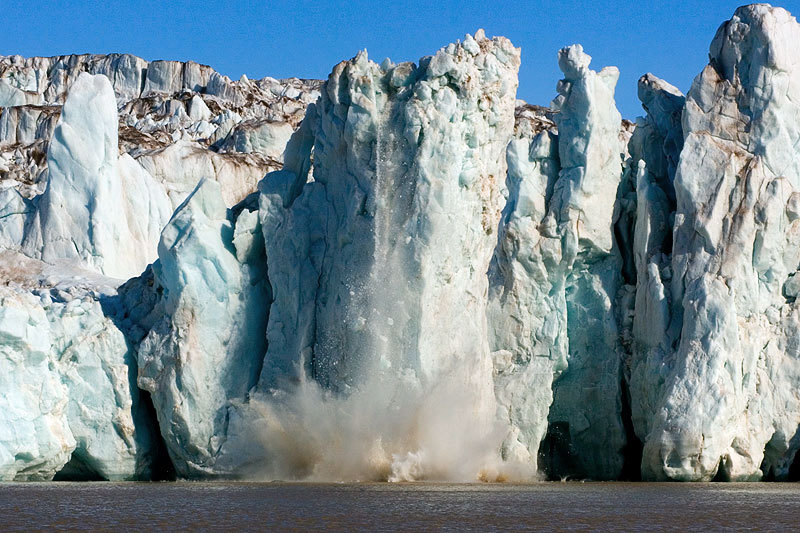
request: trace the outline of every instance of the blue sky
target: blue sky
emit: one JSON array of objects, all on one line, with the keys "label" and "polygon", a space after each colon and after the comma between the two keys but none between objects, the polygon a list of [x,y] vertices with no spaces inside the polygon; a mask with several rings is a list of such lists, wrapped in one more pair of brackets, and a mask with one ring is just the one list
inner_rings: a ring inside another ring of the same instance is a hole
[{"label": "blue sky", "polygon": [[[440,0],[398,2],[353,0],[348,2],[274,1],[160,1],[0,0],[0,54],[45,55],[121,52],[133,53],[148,59],[193,60],[210,65],[234,79],[243,73],[254,79],[262,76],[324,78],[335,64],[366,47],[371,58],[380,61],[386,56],[396,61],[416,60],[481,27],[490,35],[504,35],[523,50],[518,97],[545,106],[555,94],[555,85],[560,76],[555,55],[559,48],[577,42],[593,57],[593,68],[616,64],[622,73],[617,90],[618,106],[627,119],[642,113],[636,95],[637,77],[649,71],[687,91],[693,78],[707,62],[708,46],[719,24],[730,17],[742,0],[693,2],[672,0],[654,1],[501,1],[463,2]],[[776,4],[800,15],[800,0],[787,0]]]}]

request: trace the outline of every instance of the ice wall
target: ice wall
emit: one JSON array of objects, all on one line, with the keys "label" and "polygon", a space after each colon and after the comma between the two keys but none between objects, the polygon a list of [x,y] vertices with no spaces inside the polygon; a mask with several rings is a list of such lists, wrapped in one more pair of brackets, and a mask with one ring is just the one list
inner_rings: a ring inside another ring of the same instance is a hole
[{"label": "ice wall", "polygon": [[739,8],[732,19],[721,26],[710,47],[710,63],[695,80],[688,94],[682,120],[684,143],[674,181],[676,201],[671,287],[671,327],[680,328],[680,338],[674,342],[674,359],[662,373],[663,383],[645,442],[642,473],[648,479],[708,480],[714,477],[737,480],[757,479],[769,471],[779,477],[786,476],[797,446],[800,411],[794,389],[798,381],[796,343],[798,327],[793,278],[800,260],[797,235],[796,190],[800,182],[800,103],[800,57],[795,46],[800,40],[800,26],[786,10],[761,4]]},{"label": "ice wall", "polygon": [[[274,297],[267,334],[269,346],[262,376],[262,391],[278,387],[281,380],[305,372],[324,388],[344,396],[356,394],[378,376],[387,384],[386,396],[400,395],[413,405],[407,416],[421,418],[417,421],[397,420],[414,433],[382,442],[380,433],[372,436],[386,455],[425,454],[430,434],[448,430],[443,421],[424,414],[428,393],[437,386],[457,390],[470,419],[451,423],[453,453],[494,430],[495,406],[486,328],[487,274],[501,208],[500,188],[506,172],[505,149],[512,132],[519,52],[505,38],[488,39],[480,32],[421,60],[419,65],[369,62],[365,52],[336,66],[287,151],[285,171],[267,176],[261,187],[261,218]],[[310,154],[313,149],[313,180],[306,184]],[[473,479],[482,465],[474,465]]]},{"label": "ice wall", "polygon": [[[0,227],[0,245],[51,262],[78,258],[91,269],[124,279],[137,275],[155,258],[159,233],[171,214],[203,178],[219,181],[226,206],[233,206],[255,191],[258,182],[266,173],[280,167],[286,141],[303,116],[306,106],[318,97],[319,80],[273,79],[231,81],[208,67],[193,62],[157,61],[151,63],[130,55],[111,54],[23,58],[19,56],[0,56],[0,85],[12,91],[0,95],[0,214],[5,222]],[[42,231],[41,220],[47,219],[49,227]]]},{"label": "ice wall", "polygon": [[559,51],[559,65],[565,76],[558,86],[559,95],[554,102],[555,128],[523,130],[509,146],[509,200],[492,271],[489,313],[496,373],[495,384],[502,415],[510,420],[510,432],[504,445],[505,457],[536,464],[539,446],[549,425],[566,436],[564,452],[575,457],[576,465],[549,465],[554,471],[603,479],[616,478],[621,470],[624,433],[620,419],[620,379],[621,351],[613,306],[620,284],[621,261],[614,243],[615,202],[622,175],[620,130],[621,118],[613,100],[618,71],[612,66],[596,72],[589,69],[590,58],[578,44]]},{"label": "ice wall", "polygon": [[526,480],[550,478],[715,480],[787,479],[800,444],[798,325],[800,184],[800,26],[786,11],[761,4],[739,8],[711,43],[710,61],[686,95],[649,73],[638,81],[645,117],[623,122],[613,101],[618,72],[613,66],[595,72],[579,44],[557,54],[563,77],[551,110],[515,101],[519,52],[504,38],[487,39],[481,31],[414,63],[370,62],[365,51],[336,66],[292,137],[288,136],[318,85],[300,80],[231,81],[196,63],[144,62],[130,56],[0,57],[0,119],[0,478],[8,480],[67,478],[147,479],[158,475],[162,440],[179,477],[338,480]]}]

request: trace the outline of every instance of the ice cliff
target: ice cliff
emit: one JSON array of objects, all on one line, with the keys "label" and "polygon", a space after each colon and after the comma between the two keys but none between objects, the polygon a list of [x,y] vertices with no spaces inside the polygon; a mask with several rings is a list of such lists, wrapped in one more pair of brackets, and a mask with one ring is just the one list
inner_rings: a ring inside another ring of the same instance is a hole
[{"label": "ice cliff", "polygon": [[[214,244],[220,227],[209,226],[200,242],[184,238],[183,231],[206,226],[187,217],[199,196],[171,216],[203,179],[218,192],[211,220],[224,219],[228,208],[255,192],[257,182],[269,170],[281,167],[283,148],[309,103],[317,98],[319,82],[302,80],[229,80],[201,64],[159,61],[150,63],[129,55],[38,58],[0,57],[0,187],[2,260],[5,288],[3,299],[3,400],[7,416],[1,425],[1,479],[103,478],[108,479],[147,479],[166,475],[159,468],[170,434],[160,436],[149,393],[158,397],[159,370],[193,348],[184,342],[179,319],[168,320],[149,289],[134,293],[135,280],[118,289],[123,280],[137,277],[157,257],[160,244],[176,256],[158,272],[175,280],[199,269],[181,264],[182,250]],[[177,411],[173,420],[190,419],[176,431],[215,433],[199,428],[214,414],[187,402],[188,415]],[[174,315],[193,298],[206,298],[201,286],[192,286],[184,294],[176,287],[162,306]],[[168,341],[152,335],[144,341],[140,322],[149,318],[159,331],[174,328],[175,354],[167,356]],[[241,260],[264,249],[260,233],[246,249],[241,226],[236,236]],[[217,346],[209,371],[223,373],[229,353]],[[237,302],[255,300],[225,285],[232,301],[231,312],[244,313]],[[220,388],[209,395],[203,374],[195,382],[204,402],[214,404]],[[247,390],[234,373],[219,385]],[[234,259],[232,267],[250,290],[250,278]],[[251,229],[257,232],[257,202],[251,210]],[[267,320],[258,310],[247,314],[256,324]],[[219,309],[208,309],[207,322],[217,321]],[[154,364],[147,364],[147,346],[154,346]],[[140,384],[138,355],[144,360]],[[252,268],[263,275],[264,265]]]},{"label": "ice cliff", "polygon": [[[492,254],[501,208],[500,185],[506,172],[505,149],[513,128],[519,52],[504,38],[487,39],[481,32],[414,64],[372,63],[364,52],[334,69],[317,104],[307,113],[296,151],[287,151],[284,171],[268,175],[261,184],[260,212],[274,297],[266,334],[268,346],[260,389],[280,387],[281,378],[295,378],[298,372],[312,376],[321,387],[340,395],[364,395],[364,402],[377,400],[366,391],[378,379],[387,397],[376,404],[391,410],[385,399],[403,397],[395,422],[405,429],[370,436],[375,462],[408,462],[403,468],[440,468],[442,476],[460,476],[459,454],[492,433],[495,407],[487,332],[487,271]],[[441,420],[443,411],[432,402],[464,402],[453,410],[468,415],[456,420]],[[434,440],[444,423],[455,437],[445,450]],[[307,183],[308,160],[313,151],[313,181]],[[388,467],[394,475],[402,475],[397,464]]]},{"label": "ice cliff", "polygon": [[625,437],[620,416],[620,376],[621,350],[613,303],[621,284],[621,258],[614,242],[615,202],[622,175],[620,128],[621,117],[614,104],[614,90],[619,73],[613,66],[596,72],[589,68],[591,58],[577,45],[559,51],[559,66],[566,77],[559,82],[553,113],[555,124],[519,120],[517,136],[509,145],[508,202],[492,267],[489,319],[491,325],[496,387],[504,418],[508,416],[510,433],[504,445],[504,454],[526,462],[537,462],[539,445],[549,426],[567,430],[573,450],[565,450],[582,464],[574,466],[593,477],[616,478],[621,470]]},{"label": "ice cliff", "polygon": [[[681,121],[684,140],[673,182],[675,201],[670,261],[649,261],[646,267],[648,288],[640,302],[657,320],[637,332],[637,351],[649,366],[638,376],[648,382],[641,408],[645,419],[636,428],[644,443],[643,476],[654,479],[708,480],[714,477],[737,480],[757,479],[766,473],[785,478],[799,441],[800,413],[796,388],[798,377],[798,320],[794,277],[800,262],[796,205],[800,180],[800,57],[795,44],[800,41],[800,26],[786,11],[761,4],[740,8],[731,20],[721,26],[711,44],[710,62],[688,91]],[[662,233],[657,222],[636,232],[664,255],[664,241],[647,233]],[[667,214],[654,193],[645,210]],[[647,170],[647,157],[637,170],[643,175]]]},{"label": "ice cliff", "polygon": [[115,293],[115,281],[73,268],[57,268],[6,250],[2,257],[3,284],[0,311],[0,363],[2,384],[0,425],[0,480],[48,480],[60,473],[68,478],[147,479],[153,475],[151,469],[157,454],[157,430],[136,383],[135,353],[104,307],[105,300]]},{"label": "ice cliff", "polygon": [[644,116],[624,122],[613,99],[619,73],[615,66],[596,70],[580,45],[567,46],[556,56],[563,75],[549,109],[515,100],[520,53],[506,38],[474,34],[414,63],[371,62],[365,51],[335,66],[327,81],[229,79],[197,63],[149,62],[127,55],[40,58],[0,57],[0,302],[0,479],[147,479],[175,474],[185,478],[364,480],[527,480],[541,478],[720,480],[788,479],[798,475],[800,439],[800,315],[796,306],[800,288],[800,25],[783,9],[760,4],[741,7],[715,34],[706,66],[686,94],[650,73],[638,80]]}]

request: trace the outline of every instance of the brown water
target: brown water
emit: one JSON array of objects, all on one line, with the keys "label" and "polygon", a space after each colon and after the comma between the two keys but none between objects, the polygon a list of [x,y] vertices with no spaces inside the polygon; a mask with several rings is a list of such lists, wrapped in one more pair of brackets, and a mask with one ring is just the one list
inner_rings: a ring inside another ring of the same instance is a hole
[{"label": "brown water", "polygon": [[78,483],[0,484],[0,531],[43,529],[52,530],[187,529],[198,530],[350,530],[373,531],[396,530],[447,530],[470,531],[505,530],[586,530],[627,531],[640,529],[686,531],[731,530],[797,530],[800,525],[800,484],[763,483],[751,484],[545,483],[522,485],[381,484],[179,483]]}]

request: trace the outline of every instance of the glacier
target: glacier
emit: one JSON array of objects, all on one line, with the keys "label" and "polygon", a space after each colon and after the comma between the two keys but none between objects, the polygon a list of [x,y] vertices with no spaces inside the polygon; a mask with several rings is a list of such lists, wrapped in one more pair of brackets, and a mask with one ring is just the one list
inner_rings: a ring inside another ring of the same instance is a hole
[{"label": "glacier", "polygon": [[[664,339],[653,339],[652,333],[643,335],[651,344],[670,345],[667,368],[659,367],[658,398],[652,398],[650,419],[644,430],[643,476],[653,479],[708,480],[717,477],[734,480],[758,479],[767,472],[784,479],[797,445],[800,415],[793,385],[797,379],[797,315],[790,283],[798,267],[797,226],[793,208],[800,168],[797,152],[800,130],[797,97],[800,75],[794,44],[800,36],[800,26],[786,11],[762,5],[741,7],[730,21],[721,26],[711,44],[711,62],[694,81],[686,99],[681,121],[684,139],[674,179],[675,206],[668,296],[657,303],[649,299],[645,305],[658,305],[669,323]],[[650,268],[653,284],[661,284],[657,268]],[[679,330],[677,338],[668,335]]]},{"label": "glacier", "polygon": [[787,11],[763,3],[738,8],[711,40],[708,63],[686,93],[648,72],[637,83],[644,116],[624,121],[616,106],[617,67],[596,68],[578,43],[557,51],[562,75],[549,108],[516,100],[521,51],[503,37],[488,38],[481,30],[414,62],[371,61],[365,50],[335,66],[327,80],[231,79],[195,62],[151,61],[125,54],[34,57],[0,56],[0,457],[0,480],[103,479],[220,479],[524,481],[543,479],[742,481],[795,479],[800,473],[800,342],[800,50],[800,25]]},{"label": "glacier", "polygon": [[135,355],[129,342],[104,309],[104,301],[115,293],[115,281],[79,268],[54,267],[8,250],[2,257],[4,280],[1,312],[3,393],[1,397],[3,429],[0,438],[0,480],[48,480],[60,473],[76,479],[99,477],[110,480],[148,479],[153,476],[151,468],[157,456],[157,429],[148,415],[146,403],[137,387]]},{"label": "glacier", "polygon": [[[551,115],[556,121],[528,121],[509,146],[508,202],[493,266],[489,318],[492,329],[497,395],[510,422],[509,436],[504,445],[505,453],[526,462],[538,461],[538,449],[549,427],[567,429],[571,449],[585,465],[561,465],[554,468],[579,468],[593,477],[616,478],[622,467],[620,453],[625,437],[620,418],[619,377],[621,358],[613,303],[620,284],[621,257],[614,244],[615,200],[622,176],[621,118],[612,98],[619,73],[614,67],[595,72],[588,68],[591,60],[579,44],[559,51],[559,66],[564,74]],[[599,337],[602,348],[593,346]]]}]

